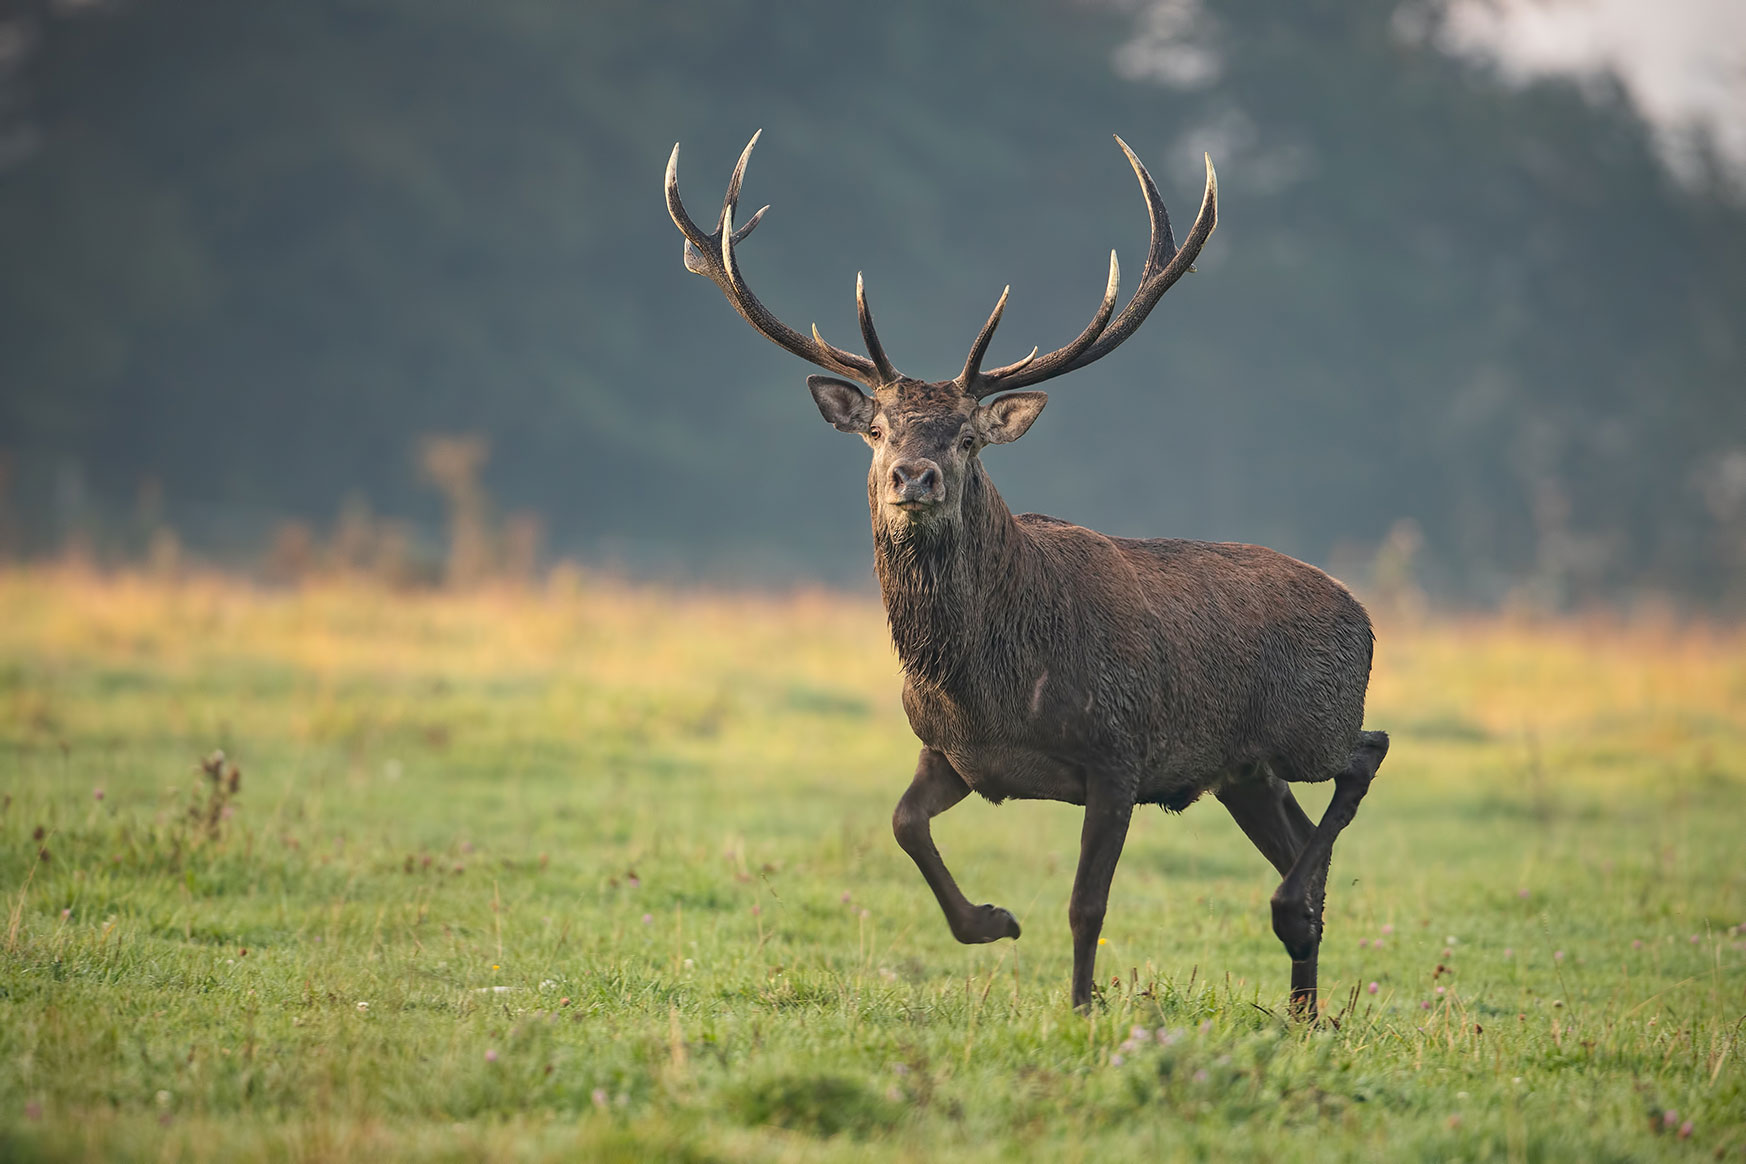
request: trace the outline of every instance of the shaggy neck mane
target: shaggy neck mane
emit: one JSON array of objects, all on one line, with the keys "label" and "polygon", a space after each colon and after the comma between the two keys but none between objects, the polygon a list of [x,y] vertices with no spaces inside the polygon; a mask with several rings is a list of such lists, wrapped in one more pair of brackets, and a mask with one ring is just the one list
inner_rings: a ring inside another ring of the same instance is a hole
[{"label": "shaggy neck mane", "polygon": [[1009,511],[978,463],[966,478],[959,519],[931,527],[893,526],[874,514],[873,527],[876,569],[896,651],[904,668],[913,679],[950,689],[955,676],[976,657],[989,625],[982,612],[1010,582],[1022,537]]}]

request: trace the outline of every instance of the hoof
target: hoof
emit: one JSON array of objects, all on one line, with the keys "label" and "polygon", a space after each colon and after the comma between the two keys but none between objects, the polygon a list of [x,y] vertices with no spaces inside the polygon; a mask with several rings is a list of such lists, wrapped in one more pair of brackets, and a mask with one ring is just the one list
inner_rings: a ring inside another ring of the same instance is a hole
[{"label": "hoof", "polygon": [[1293,962],[1304,961],[1314,956],[1319,946],[1320,937],[1318,920],[1303,900],[1274,898],[1272,902],[1273,928]]},{"label": "hoof", "polygon": [[[1291,994],[1288,1007],[1291,1018],[1295,1021],[1315,1026],[1321,1024],[1323,1020],[1319,1008],[1316,987],[1310,987],[1306,989],[1294,989]],[[1332,1020],[1334,1027],[1338,1027],[1338,1020]]]},{"label": "hoof", "polygon": [[1008,910],[989,904],[976,907],[965,926],[955,931],[954,935],[962,944],[985,944],[1005,938],[1018,939],[1022,930],[1016,919]]}]

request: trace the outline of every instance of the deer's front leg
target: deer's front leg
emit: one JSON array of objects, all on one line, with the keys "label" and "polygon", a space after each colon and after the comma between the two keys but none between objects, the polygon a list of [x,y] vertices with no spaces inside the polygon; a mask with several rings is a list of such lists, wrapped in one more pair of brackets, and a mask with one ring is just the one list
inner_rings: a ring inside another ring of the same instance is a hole
[{"label": "deer's front leg", "polygon": [[899,844],[913,860],[935,894],[956,940],[971,945],[1020,936],[1020,925],[1008,910],[991,905],[972,905],[958,887],[941,858],[931,837],[930,820],[960,802],[971,791],[943,754],[930,748],[922,749],[912,783],[899,802],[893,814],[893,830]]},{"label": "deer's front leg", "polygon": [[1133,796],[1113,781],[1093,776],[1087,783],[1087,799],[1079,862],[1068,910],[1074,948],[1074,961],[1071,994],[1072,1005],[1079,1010],[1090,1008],[1098,940],[1105,917],[1110,886],[1124,845],[1133,809]]}]

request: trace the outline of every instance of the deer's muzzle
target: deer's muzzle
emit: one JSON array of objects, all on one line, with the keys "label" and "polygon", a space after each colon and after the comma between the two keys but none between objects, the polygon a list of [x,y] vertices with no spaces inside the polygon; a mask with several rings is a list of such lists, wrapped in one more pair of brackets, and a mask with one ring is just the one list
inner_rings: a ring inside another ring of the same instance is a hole
[{"label": "deer's muzzle", "polygon": [[888,502],[904,509],[918,509],[930,507],[944,500],[944,477],[938,465],[931,460],[914,459],[898,462],[891,467],[889,477]]}]

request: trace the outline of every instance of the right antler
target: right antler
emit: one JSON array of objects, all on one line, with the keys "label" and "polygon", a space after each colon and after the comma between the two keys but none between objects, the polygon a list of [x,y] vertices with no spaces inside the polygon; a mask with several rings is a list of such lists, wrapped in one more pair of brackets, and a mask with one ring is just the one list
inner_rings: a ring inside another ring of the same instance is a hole
[{"label": "right antler", "polygon": [[1125,309],[1110,322],[1119,289],[1119,267],[1115,252],[1111,252],[1109,274],[1104,297],[1090,325],[1070,344],[1038,359],[1036,349],[1019,361],[984,373],[979,367],[1004,310],[1010,288],[1005,291],[976,339],[957,382],[966,393],[979,398],[1041,382],[1087,365],[1112,351],[1137,329],[1165,292],[1189,269],[1217,223],[1217,178],[1209,155],[1206,160],[1206,186],[1201,207],[1183,247],[1176,248],[1165,208],[1153,178],[1120,136],[1115,139],[1125,153],[1140,182],[1147,201],[1151,230],[1150,248],[1135,294]]},{"label": "right antler", "polygon": [[734,246],[752,233],[769,207],[763,207],[736,231],[732,224],[747,163],[762,131],[755,133],[741,155],[730,180],[714,234],[705,234],[688,215],[680,199],[677,180],[679,145],[675,144],[665,172],[665,196],[670,215],[686,239],[684,257],[685,268],[712,280],[742,317],[767,338],[805,360],[874,389],[904,378],[891,363],[877,337],[861,278],[858,274],[856,293],[858,319],[870,359],[839,349],[822,339],[815,324],[809,338],[784,325],[756,297],[742,279],[735,259]]}]

